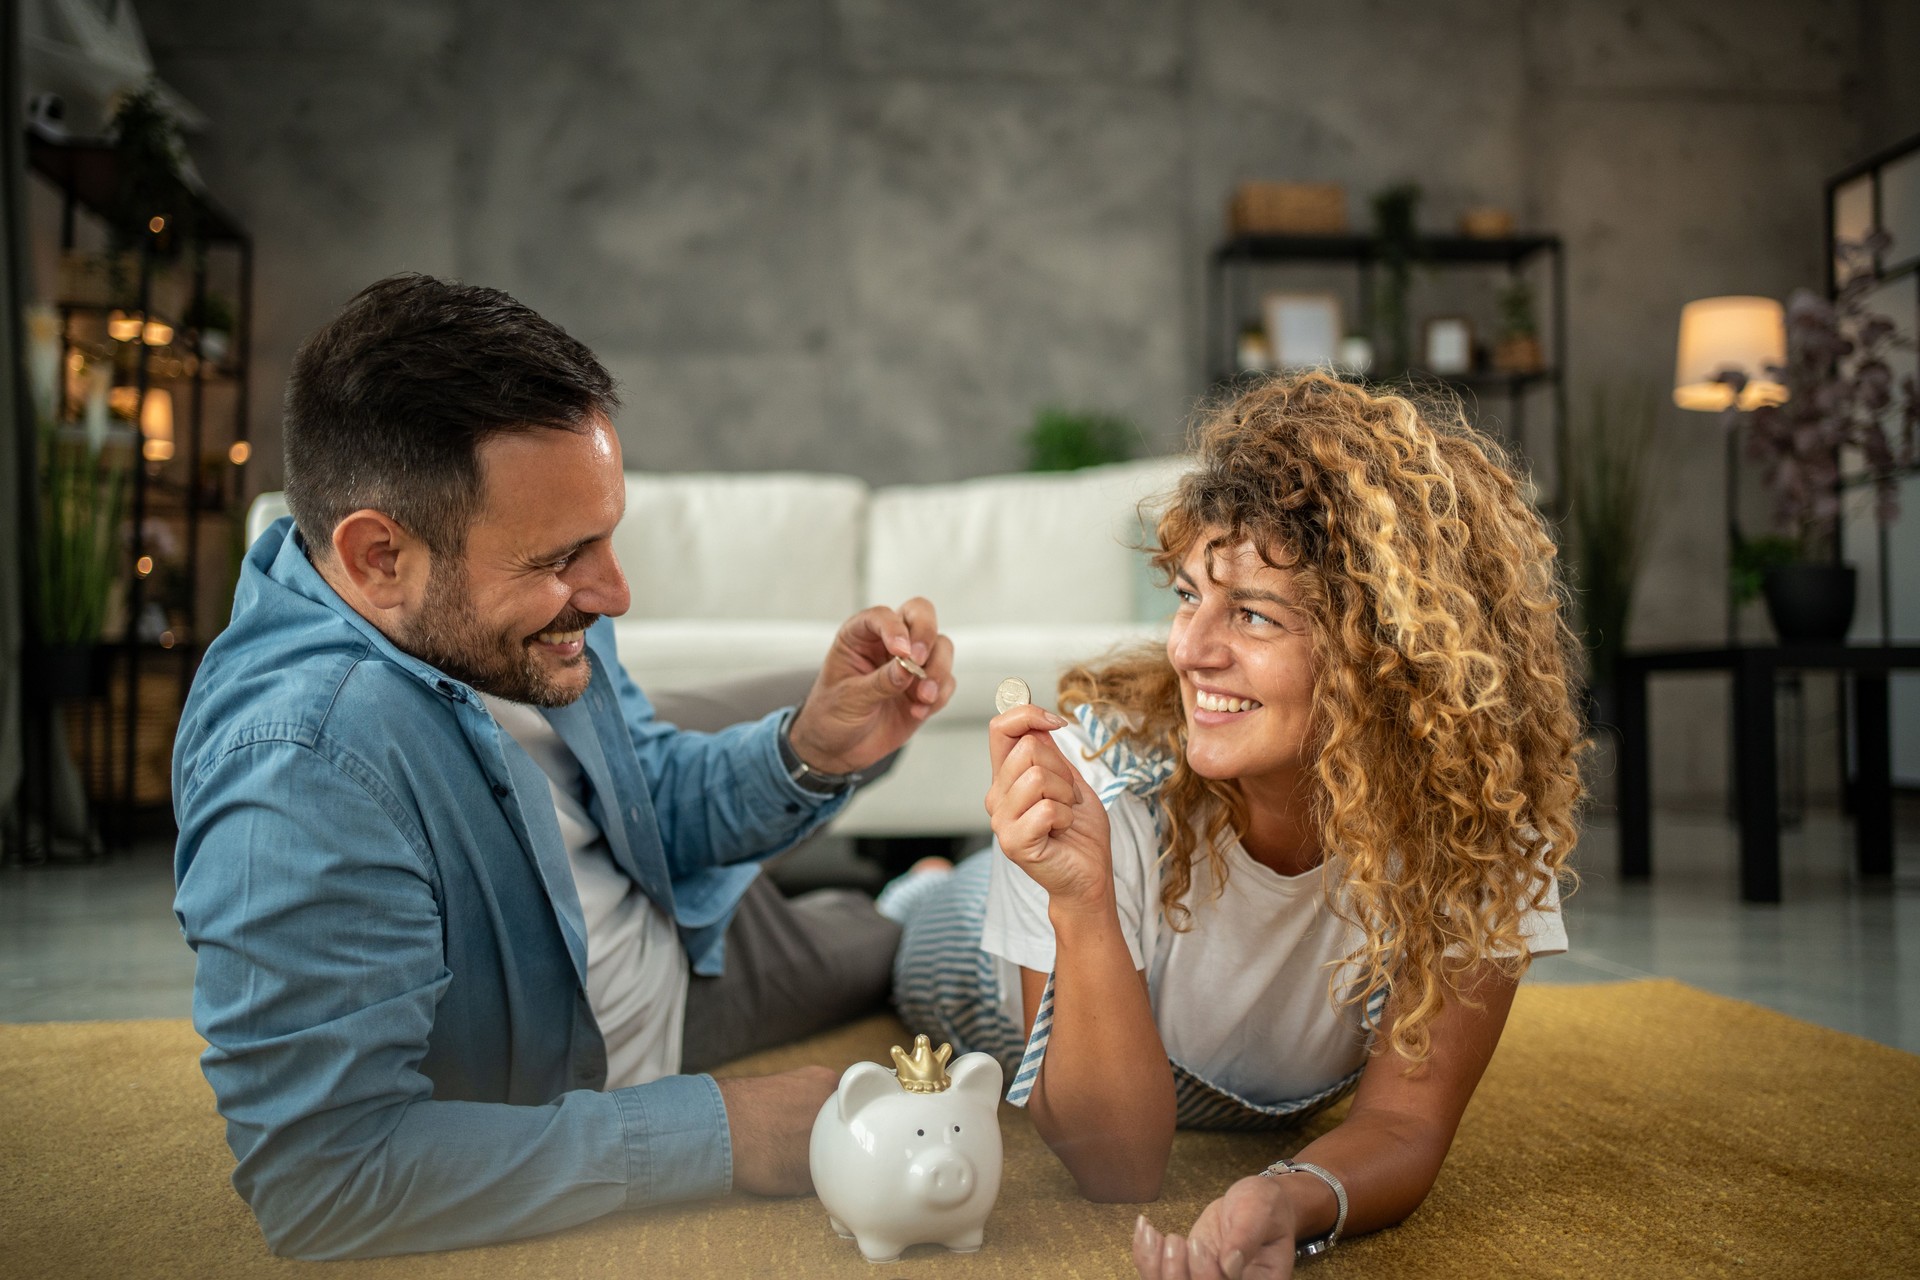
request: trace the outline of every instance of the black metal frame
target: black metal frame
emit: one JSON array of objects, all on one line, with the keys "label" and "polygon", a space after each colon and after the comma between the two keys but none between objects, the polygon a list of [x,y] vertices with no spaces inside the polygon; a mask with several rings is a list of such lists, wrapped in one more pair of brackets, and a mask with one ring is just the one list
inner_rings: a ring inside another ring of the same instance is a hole
[{"label": "black metal frame", "polygon": [[[121,756],[117,780],[111,762],[104,773],[119,793],[106,808],[113,819],[103,832],[110,843],[122,843],[131,834],[138,806],[135,788],[143,659],[160,647],[139,640],[138,623],[146,601],[146,581],[136,568],[147,552],[146,527],[151,482],[136,425],[130,477],[130,533],[127,560],[125,635],[115,645],[120,669],[107,675],[124,681],[123,739],[107,744]],[[193,210],[192,237],[181,251],[195,255],[191,307],[197,310],[206,297],[208,252],[224,248],[237,252],[239,281],[229,363],[234,383],[232,443],[248,441],[253,267],[251,237],[206,194],[181,188],[180,196]],[[24,167],[52,183],[62,195],[61,251],[74,249],[79,212],[108,220],[119,196],[113,149],[106,141],[52,139],[27,131]],[[184,423],[187,478],[182,490],[188,635],[176,646],[181,703],[204,647],[198,601],[201,515],[223,508],[203,502],[200,462],[205,439],[205,391],[209,377],[197,330],[188,333],[193,369]],[[24,660],[26,743],[39,786],[21,810],[38,809],[43,852],[52,849],[52,720],[59,710],[46,688],[47,648],[31,634]],[[165,226],[140,232],[134,310],[143,318],[150,314],[154,266],[174,228]],[[243,518],[247,461],[232,464],[231,492],[221,495],[224,509],[231,519]],[[135,370],[136,424],[141,420],[150,388],[153,351],[142,344]],[[59,298],[63,381],[73,315],[109,309]],[[37,474],[37,441],[28,415],[22,484],[32,485]],[[30,560],[37,542],[37,516],[35,522],[22,546]]]}]

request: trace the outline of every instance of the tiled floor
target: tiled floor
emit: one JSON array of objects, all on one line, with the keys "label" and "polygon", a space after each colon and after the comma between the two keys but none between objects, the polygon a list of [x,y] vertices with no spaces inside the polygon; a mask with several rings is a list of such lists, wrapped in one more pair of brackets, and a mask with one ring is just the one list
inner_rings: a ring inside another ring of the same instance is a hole
[{"label": "tiled floor", "polygon": [[[1652,975],[1667,976],[1914,1052],[1920,1052],[1920,834],[1909,805],[1900,815],[1896,874],[1891,884],[1855,885],[1848,866],[1848,829],[1836,816],[1815,814],[1783,840],[1786,903],[1777,907],[1746,906],[1737,901],[1733,826],[1717,816],[1668,812],[1658,816],[1655,837],[1656,876],[1650,884],[1623,885],[1615,873],[1612,825],[1595,820],[1576,855],[1585,882],[1567,906],[1572,952],[1537,965],[1534,980],[1555,982],[1604,981]],[[0,1021],[180,1017],[188,1010],[194,962],[172,916],[168,852],[155,849],[92,865],[0,870]],[[794,868],[795,880],[834,878],[833,860],[846,858],[843,842],[831,842],[813,855],[819,866]]]}]

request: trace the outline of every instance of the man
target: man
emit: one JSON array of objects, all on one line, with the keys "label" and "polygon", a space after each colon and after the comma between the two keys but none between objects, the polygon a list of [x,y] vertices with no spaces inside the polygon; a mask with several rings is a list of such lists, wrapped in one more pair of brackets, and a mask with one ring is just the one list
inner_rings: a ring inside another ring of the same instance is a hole
[{"label": "man", "polygon": [[807,1191],[807,1129],[835,1082],[824,1068],[735,1081],[681,1073],[854,1015],[881,999],[898,930],[854,894],[788,903],[756,877],[756,862],[789,847],[840,809],[858,774],[894,751],[951,695],[951,648],[926,601],[861,612],[843,626],[803,706],[708,736],[662,724],[616,659],[609,621],[630,603],[610,542],[625,496],[612,381],[587,349],[504,293],[405,275],[370,286],[295,356],[285,409],[290,510],[247,554],[230,626],[209,649],[186,708],[175,752],[177,914],[197,958],[195,1024],[210,1046],[202,1059],[238,1161],[234,1179],[277,1253],[338,1257],[464,1246],[555,1229],[617,1209],[742,1189],[773,1194]]}]

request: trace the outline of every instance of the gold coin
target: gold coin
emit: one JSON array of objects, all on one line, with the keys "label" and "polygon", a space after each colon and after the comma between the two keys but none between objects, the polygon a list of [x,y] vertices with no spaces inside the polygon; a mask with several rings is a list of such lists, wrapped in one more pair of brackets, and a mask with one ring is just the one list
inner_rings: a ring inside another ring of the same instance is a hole
[{"label": "gold coin", "polygon": [[1018,677],[1008,677],[999,684],[996,690],[994,699],[997,712],[1003,714],[1013,707],[1031,702],[1031,691],[1026,682]]},{"label": "gold coin", "polygon": [[908,657],[896,655],[893,660],[916,678],[923,680],[929,678],[925,668]]}]

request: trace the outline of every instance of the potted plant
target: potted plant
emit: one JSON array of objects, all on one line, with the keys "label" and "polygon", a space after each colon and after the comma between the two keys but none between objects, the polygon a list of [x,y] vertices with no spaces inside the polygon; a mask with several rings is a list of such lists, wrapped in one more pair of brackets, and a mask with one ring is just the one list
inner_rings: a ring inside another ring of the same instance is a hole
[{"label": "potted plant", "polygon": [[[1867,309],[1866,298],[1875,281],[1862,262],[1885,244],[1878,234],[1861,243],[1840,247],[1843,286],[1831,301],[1805,289],[1793,293],[1786,306],[1786,361],[1769,372],[1785,388],[1785,401],[1744,410],[1731,406],[1722,417],[1727,429],[1745,432],[1748,456],[1757,461],[1773,502],[1775,523],[1795,552],[1795,561],[1764,568],[1761,585],[1775,629],[1784,641],[1838,642],[1850,628],[1855,596],[1855,569],[1841,562],[1838,543],[1843,451],[1857,451],[1875,492],[1874,515],[1884,525],[1898,517],[1898,473],[1920,461],[1920,390],[1911,374],[1897,387],[1887,357],[1892,350],[1913,345],[1890,320]],[[1738,373],[1726,377],[1736,401],[1747,379]]]},{"label": "potted plant", "polygon": [[1587,411],[1569,422],[1567,466],[1568,508],[1566,529],[1581,632],[1589,662],[1589,715],[1596,723],[1610,720],[1617,662],[1624,649],[1638,575],[1649,540],[1655,508],[1653,452],[1655,418],[1651,394],[1597,385],[1590,393]]},{"label": "potted plant", "polygon": [[1066,471],[1130,459],[1141,434],[1139,428],[1127,419],[1097,412],[1074,411],[1048,406],[1038,410],[1033,425],[1024,438],[1029,457],[1028,470],[1037,472]]},{"label": "potted plant", "polygon": [[1501,373],[1516,375],[1538,372],[1544,364],[1535,315],[1532,289],[1524,279],[1516,279],[1498,295],[1502,326],[1492,356],[1493,366]]},{"label": "potted plant", "polygon": [[190,303],[182,319],[183,326],[195,332],[199,356],[216,366],[224,364],[231,348],[231,336],[234,331],[236,317],[233,306],[222,294],[205,291]]},{"label": "potted plant", "polygon": [[48,658],[48,694],[57,699],[70,699],[90,693],[93,651],[100,638],[116,576],[126,468],[89,441],[58,430],[49,419],[41,419],[40,445],[37,631]]}]

